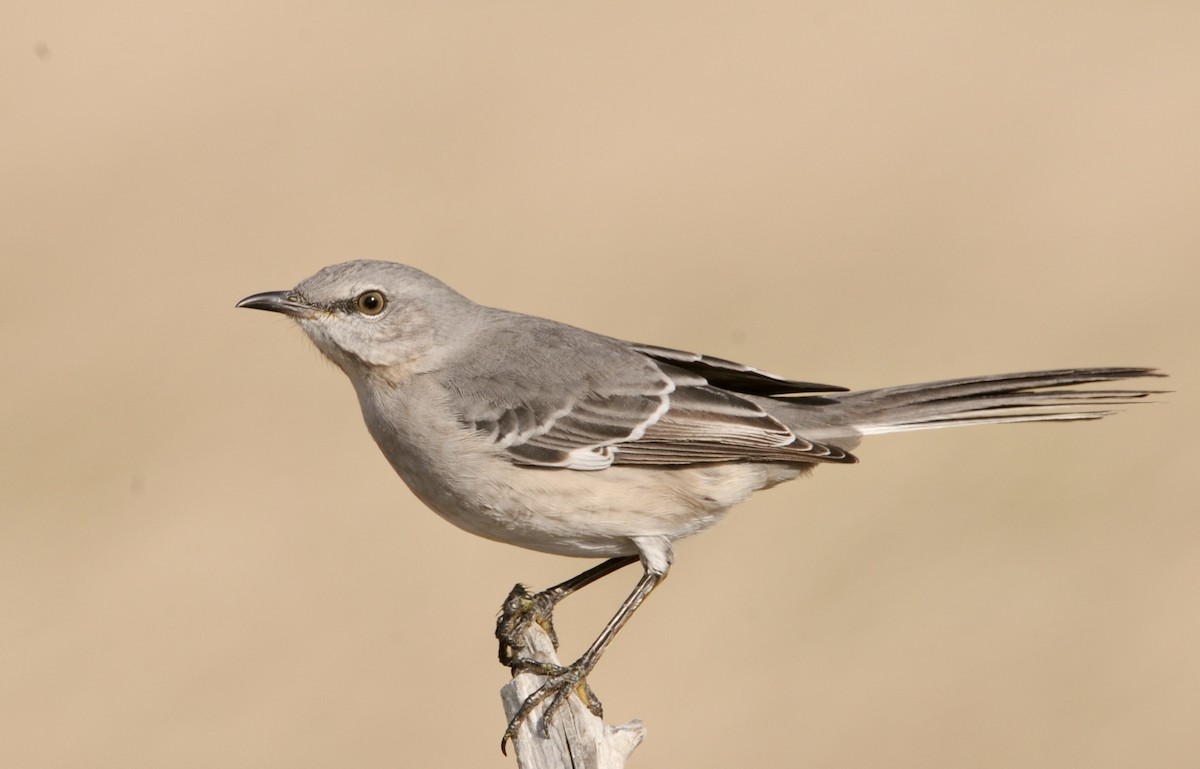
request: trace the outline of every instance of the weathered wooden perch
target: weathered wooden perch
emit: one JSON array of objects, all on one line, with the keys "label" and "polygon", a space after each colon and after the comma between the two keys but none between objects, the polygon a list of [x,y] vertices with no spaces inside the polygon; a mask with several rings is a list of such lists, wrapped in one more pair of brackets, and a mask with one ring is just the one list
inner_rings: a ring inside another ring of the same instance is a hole
[{"label": "weathered wooden perch", "polygon": [[[552,717],[547,738],[540,737],[538,733],[542,726],[542,715],[549,698],[536,708],[513,741],[519,769],[623,769],[628,757],[644,738],[646,730],[639,719],[619,726],[606,726],[601,719],[590,712],[576,693],[572,693],[566,702]],[[534,672],[522,671],[501,689],[501,696],[507,720],[512,718],[522,704],[546,679]],[[536,622],[532,622],[520,635],[521,656],[540,662],[560,665],[553,645],[545,630]]]}]

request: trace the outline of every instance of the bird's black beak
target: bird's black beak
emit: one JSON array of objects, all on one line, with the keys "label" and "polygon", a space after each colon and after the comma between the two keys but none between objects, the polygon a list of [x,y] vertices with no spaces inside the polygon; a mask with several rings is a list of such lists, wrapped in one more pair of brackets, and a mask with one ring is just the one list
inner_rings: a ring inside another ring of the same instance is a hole
[{"label": "bird's black beak", "polygon": [[315,317],[318,313],[317,309],[303,301],[302,297],[293,291],[277,291],[254,294],[245,298],[236,304],[236,308],[249,308],[277,312],[294,317],[305,318]]}]

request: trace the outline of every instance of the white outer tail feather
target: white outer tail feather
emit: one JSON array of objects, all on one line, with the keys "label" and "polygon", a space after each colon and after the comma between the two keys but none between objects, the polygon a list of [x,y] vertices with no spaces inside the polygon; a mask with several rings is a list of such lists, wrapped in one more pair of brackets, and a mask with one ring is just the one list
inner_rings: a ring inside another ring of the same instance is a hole
[{"label": "white outer tail feather", "polygon": [[1163,391],[1134,389],[1069,389],[1077,386],[1137,377],[1159,377],[1163,375],[1150,368],[1108,367],[1018,373],[942,381],[829,396],[850,411],[849,426],[862,435],[871,435],[973,425],[1030,422],[1095,420],[1114,414],[1113,406],[1128,405]]}]

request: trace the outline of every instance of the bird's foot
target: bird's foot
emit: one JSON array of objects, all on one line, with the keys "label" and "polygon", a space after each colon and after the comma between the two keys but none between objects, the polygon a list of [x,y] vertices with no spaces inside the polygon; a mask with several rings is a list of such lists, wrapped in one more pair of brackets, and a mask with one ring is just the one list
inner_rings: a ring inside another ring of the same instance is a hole
[{"label": "bird's foot", "polygon": [[548,591],[532,594],[522,584],[516,584],[506,599],[497,620],[495,635],[499,643],[498,655],[500,663],[511,668],[515,674],[519,670],[531,670],[547,676],[555,675],[565,669],[560,666],[548,665],[521,656],[519,652],[525,647],[520,637],[533,622],[539,624],[549,637],[555,649],[559,646],[553,624],[552,615],[557,598]]},{"label": "bird's foot", "polygon": [[546,680],[532,693],[525,700],[510,720],[502,738],[501,749],[505,753],[507,741],[515,740],[522,725],[544,701],[550,700],[541,713],[536,729],[538,737],[547,738],[552,717],[567,701],[572,693],[576,693],[590,712],[598,718],[603,718],[602,705],[585,678],[595,665],[585,657],[566,667],[523,660],[517,664],[522,668],[546,676]]}]

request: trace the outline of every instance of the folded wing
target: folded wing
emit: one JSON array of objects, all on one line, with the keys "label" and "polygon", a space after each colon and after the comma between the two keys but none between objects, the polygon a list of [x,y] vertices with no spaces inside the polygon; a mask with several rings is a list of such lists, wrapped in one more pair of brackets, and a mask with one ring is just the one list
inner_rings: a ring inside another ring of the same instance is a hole
[{"label": "folded wing", "polygon": [[[539,387],[528,366],[519,369],[524,386],[510,388],[510,397],[475,407],[463,420],[469,427],[486,434],[518,464],[594,471],[614,465],[679,465],[739,461],[797,462],[854,462],[854,457],[841,449],[802,438],[740,391],[750,395],[835,391],[843,388],[794,382],[719,359],[642,345],[632,346],[605,339],[605,347],[591,350],[587,360],[606,363],[604,375],[598,375],[599,366],[588,367],[588,376],[578,382],[556,382],[556,387]],[[714,379],[732,389],[714,385]]]}]

